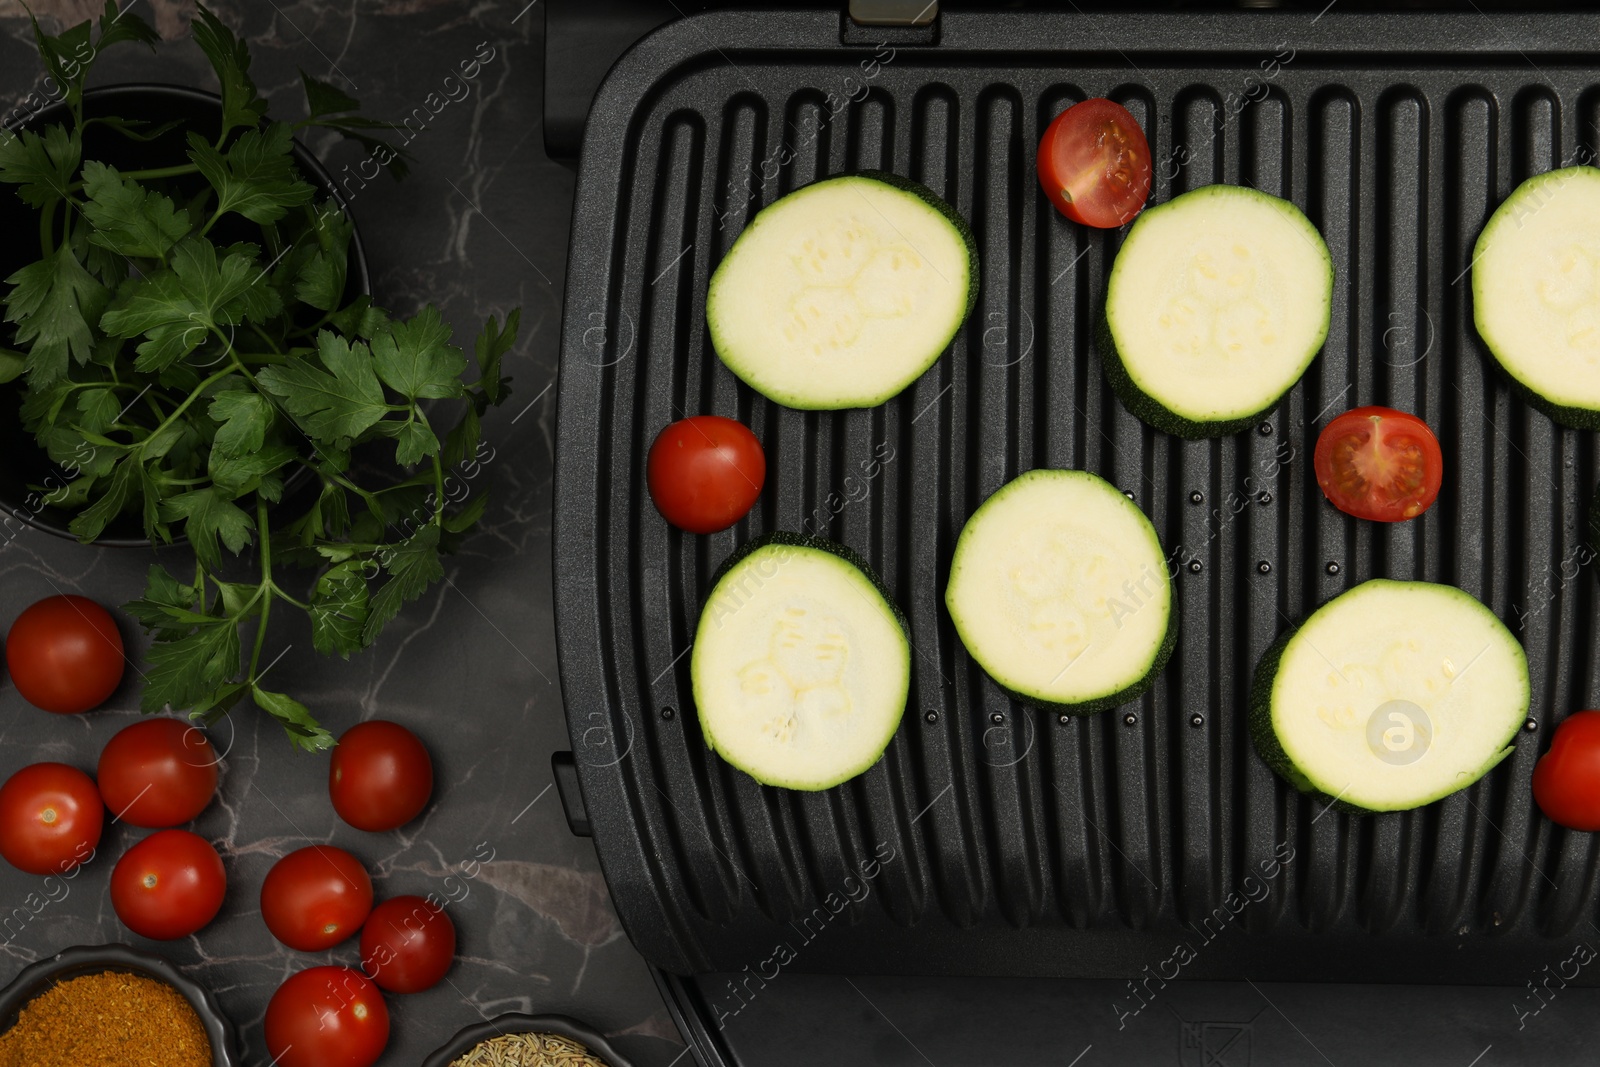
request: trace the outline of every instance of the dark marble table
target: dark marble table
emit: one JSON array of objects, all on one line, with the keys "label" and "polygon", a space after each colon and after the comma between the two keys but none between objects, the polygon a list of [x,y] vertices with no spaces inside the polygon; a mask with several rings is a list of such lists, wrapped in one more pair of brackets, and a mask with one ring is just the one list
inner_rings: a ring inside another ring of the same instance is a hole
[{"label": "dark marble table", "polygon": [[[674,1063],[685,1050],[651,979],[617,922],[590,842],[571,836],[552,785],[550,753],[569,747],[556,675],[550,584],[551,473],[555,375],[573,173],[545,158],[541,134],[543,13],[525,0],[215,0],[215,11],[251,43],[254,76],[278,116],[303,115],[297,67],[342,86],[377,117],[409,115],[464,62],[492,50],[465,99],[447,104],[412,143],[413,173],[401,184],[382,178],[358,191],[352,209],[367,246],[379,302],[405,315],[431,301],[469,342],[487,315],[523,308],[522,338],[506,363],[516,394],[485,421],[493,499],[480,532],[446,563],[447,581],[404,610],[375,647],[345,662],[316,655],[304,619],[275,620],[268,647],[276,675],[336,733],[367,717],[393,718],[418,731],[434,753],[438,788],[425,817],[398,832],[369,835],[342,824],[327,801],[325,757],[296,753],[276,725],[244,706],[211,731],[226,757],[220,796],[193,827],[219,846],[231,880],[223,913],[197,936],[157,946],[122,929],[109,904],[106,885],[116,857],[145,831],[109,826],[97,860],[70,884],[70,895],[33,913],[23,905],[40,880],[0,865],[0,917],[24,915],[0,927],[0,982],[31,961],[68,946],[118,941],[160,950],[214,990],[241,1031],[248,1064],[266,1063],[261,1024],[268,998],[288,973],[316,963],[357,963],[354,941],[317,956],[293,952],[272,939],[259,917],[258,887],[276,857],[308,843],[332,843],[354,852],[371,870],[379,897],[435,892],[446,899],[459,932],[459,957],[446,982],[425,994],[388,998],[394,1028],[384,1065],[414,1064],[462,1026],[505,1011],[563,1012],[587,1021],[643,1066]],[[84,594],[112,607],[138,595],[153,558],[183,574],[187,550],[96,549],[30,530],[0,549],[0,628],[33,601],[58,591]],[[0,677],[0,778],[41,759],[93,769],[101,745],[137,716],[137,691],[127,683],[101,711],[67,719],[33,709]],[[190,0],[135,0],[136,10],[169,39],[156,55],[128,48],[106,55],[91,84],[146,80],[214,88],[207,64],[187,36]],[[8,112],[35,86],[39,70],[26,20],[17,0],[0,0],[0,98]],[[40,17],[76,22],[98,6],[94,0],[34,0]],[[362,156],[329,134],[306,142],[335,172]],[[137,663],[146,643],[137,627],[123,620],[130,657]]]}]

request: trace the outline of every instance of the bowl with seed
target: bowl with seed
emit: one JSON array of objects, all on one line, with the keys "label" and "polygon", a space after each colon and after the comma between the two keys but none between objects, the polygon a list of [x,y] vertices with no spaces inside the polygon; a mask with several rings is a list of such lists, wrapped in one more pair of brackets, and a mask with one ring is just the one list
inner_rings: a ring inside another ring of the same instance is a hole
[{"label": "bowl with seed", "polygon": [[121,944],[73,947],[27,966],[0,993],[0,1067],[123,1067],[131,1063],[159,1062],[165,1067],[239,1067],[235,1030],[210,991],[182,974],[174,964],[162,957]]},{"label": "bowl with seed", "polygon": [[422,1067],[631,1067],[630,1062],[615,1051],[603,1036],[578,1021],[565,1016],[509,1013],[466,1027],[422,1062]]}]

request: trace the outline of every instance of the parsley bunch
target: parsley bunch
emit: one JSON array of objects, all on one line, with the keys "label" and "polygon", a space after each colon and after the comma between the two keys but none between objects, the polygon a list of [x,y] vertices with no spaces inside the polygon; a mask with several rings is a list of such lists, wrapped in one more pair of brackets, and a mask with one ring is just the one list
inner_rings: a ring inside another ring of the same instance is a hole
[{"label": "parsley bunch", "polygon": [[[293,130],[322,125],[354,138],[403,176],[404,156],[378,136],[393,126],[354,115],[358,101],[302,72],[310,115],[294,125],[266,120],[267,106],[250,79],[247,47],[203,5],[193,25],[193,38],[211,61],[221,85],[220,133],[188,131],[186,160],[131,173],[83,157],[85,130],[96,124],[143,142],[168,131],[121,118],[84,118],[83,85],[95,58],[112,44],[158,40],[150,26],[108,0],[97,31],[87,21],[52,38],[33,25],[41,55],[73,122],[0,135],[0,176],[39,216],[40,258],[6,278],[5,321],[13,325],[11,348],[0,349],[0,381],[23,381],[22,420],[65,477],[44,500],[76,512],[69,528],[87,543],[124,511],[138,514],[151,541],[171,542],[179,526],[193,548],[196,567],[190,581],[152,565],[144,597],[125,606],[154,635],[140,705],[146,713],[170,706],[211,722],[246,697],[280,721],[300,748],[323,749],[334,741],[300,701],[261,685],[267,620],[279,601],[308,614],[315,648],[344,656],[372,644],[389,620],[443,575],[441,559],[485,511],[485,494],[446,508],[445,470],[477,454],[482,414],[510,392],[499,365],[517,336],[518,312],[488,322],[477,340],[473,371],[434,307],[399,321],[363,296],[345,301],[352,223],[297,172],[291,155]],[[285,588],[284,564],[315,571],[300,599]],[[443,405],[457,416],[443,439],[430,419]]]}]

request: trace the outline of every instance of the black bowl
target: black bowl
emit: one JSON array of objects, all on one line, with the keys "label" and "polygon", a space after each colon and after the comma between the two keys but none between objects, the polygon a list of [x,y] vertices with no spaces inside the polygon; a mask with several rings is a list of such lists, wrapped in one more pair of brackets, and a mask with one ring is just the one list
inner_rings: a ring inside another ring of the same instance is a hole
[{"label": "black bowl", "polygon": [[[220,123],[220,98],[214,94],[182,86],[134,83],[86,90],[83,104],[85,118],[109,116],[146,120],[153,126],[179,119],[183,125],[148,142],[133,141],[97,124],[84,133],[84,158],[101,160],[125,172],[186,162],[186,135],[189,130],[210,131],[213,138]],[[68,528],[74,513],[53,507],[30,504],[29,484],[42,485],[59,474],[23,427],[20,420],[21,380],[0,385],[0,545],[16,534],[16,522],[74,540]],[[38,229],[37,214],[9,188],[0,189],[0,234],[32,234]],[[348,206],[329,172],[297,139],[292,150],[295,164],[321,195],[333,199],[348,216]],[[345,300],[371,293],[370,273],[358,229],[351,238]],[[139,517],[125,512],[113,520],[96,543],[105,545],[149,546]],[[55,103],[7,126],[12,129],[40,129],[49,124],[71,120],[65,103]],[[14,242],[0,242],[0,280],[38,257],[20,253]],[[212,232],[221,245],[251,237],[242,224],[228,218]],[[289,490],[307,478],[306,471],[291,476]],[[204,179],[193,175],[190,180],[202,184]]]},{"label": "black bowl", "polygon": [[530,1015],[518,1013],[508,1013],[464,1028],[442,1047],[436,1050],[423,1061],[422,1067],[446,1067],[486,1040],[507,1034],[537,1032],[552,1033],[581,1043],[592,1053],[611,1067],[631,1067],[630,1062],[616,1052],[604,1037],[578,1021],[562,1015]]},{"label": "black bowl", "polygon": [[183,975],[178,968],[165,958],[120,944],[99,946],[76,946],[25,967],[10,984],[0,991],[0,1033],[15,1025],[23,1008],[58,982],[81,976],[111,971],[145,976],[172,985],[188,1000],[202,1023],[211,1046],[213,1067],[240,1067],[242,1062],[236,1047],[236,1034],[232,1023],[224,1016],[211,992]]}]

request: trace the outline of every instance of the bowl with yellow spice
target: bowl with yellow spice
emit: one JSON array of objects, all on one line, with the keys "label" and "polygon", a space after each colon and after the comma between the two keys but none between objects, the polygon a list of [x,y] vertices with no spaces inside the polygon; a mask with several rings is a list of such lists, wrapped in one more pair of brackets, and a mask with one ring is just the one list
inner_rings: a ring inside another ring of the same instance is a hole
[{"label": "bowl with yellow spice", "polygon": [[560,1015],[538,1015],[507,1013],[464,1028],[452,1040],[425,1059],[421,1067],[631,1067],[630,1062],[616,1052],[602,1035],[574,1019]]},{"label": "bowl with yellow spice", "polygon": [[24,968],[0,994],[0,1067],[109,1067],[157,1061],[165,1067],[239,1067],[235,1033],[210,992],[181,973],[169,960],[126,945],[77,946]]}]

